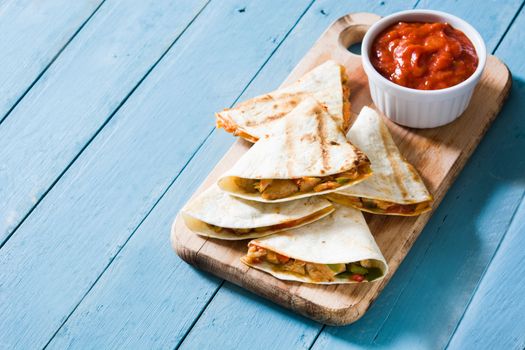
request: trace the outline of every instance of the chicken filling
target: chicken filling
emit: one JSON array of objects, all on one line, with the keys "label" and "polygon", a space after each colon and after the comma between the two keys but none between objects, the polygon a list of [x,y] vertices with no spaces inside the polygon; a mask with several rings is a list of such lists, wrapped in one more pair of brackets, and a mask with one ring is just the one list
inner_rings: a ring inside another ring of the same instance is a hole
[{"label": "chicken filling", "polygon": [[268,263],[276,271],[284,272],[301,277],[306,277],[315,282],[331,282],[335,281],[348,280],[356,282],[372,281],[382,276],[382,271],[378,268],[373,266],[373,262],[369,260],[364,260],[347,264],[343,263],[335,264],[317,264],[294,259],[252,244],[249,247],[248,252],[244,259],[249,264],[255,264]]},{"label": "chicken filling", "polygon": [[400,204],[392,202],[375,199],[349,196],[343,196],[336,193],[328,195],[328,198],[338,203],[345,205],[350,205],[361,209],[370,211],[374,213],[385,214],[397,214],[414,215],[425,211],[430,208],[430,201],[412,204]]},{"label": "chicken filling", "polygon": [[260,193],[263,199],[274,200],[284,198],[303,193],[318,192],[335,189],[362,178],[372,172],[367,162],[352,170],[333,175],[321,177],[304,177],[293,179],[257,179],[235,178],[236,185],[244,191],[248,193]]},{"label": "chicken filling", "polygon": [[297,227],[306,223],[312,222],[321,217],[329,213],[334,209],[330,206],[312,214],[306,216],[300,219],[292,220],[282,223],[274,225],[260,227],[248,228],[230,228],[222,227],[210,224],[206,225],[216,233],[221,234],[227,234],[244,235],[254,233],[264,233],[270,231],[277,231]]}]

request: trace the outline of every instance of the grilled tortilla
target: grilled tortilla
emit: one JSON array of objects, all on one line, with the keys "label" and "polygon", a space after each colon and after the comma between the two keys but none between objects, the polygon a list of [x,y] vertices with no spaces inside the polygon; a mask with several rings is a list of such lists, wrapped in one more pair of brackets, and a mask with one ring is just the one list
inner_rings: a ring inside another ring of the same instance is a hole
[{"label": "grilled tortilla", "polygon": [[187,204],[181,211],[181,215],[185,222],[187,227],[199,235],[226,240],[237,240],[261,237],[277,232],[305,225],[320,219],[334,211],[332,204],[328,201],[320,197],[312,197],[284,203],[277,203],[267,204],[249,201],[231,196],[219,189],[216,185],[212,186]]},{"label": "grilled tortilla", "polygon": [[245,264],[268,273],[279,279],[284,280],[321,284],[333,284],[356,283],[379,280],[385,276],[388,270],[388,266],[367,225],[361,212],[351,207],[341,207],[336,205],[336,210],[328,216],[308,226],[291,230],[251,241],[248,245],[248,254],[240,259]]},{"label": "grilled tortilla", "polygon": [[323,106],[311,97],[307,97],[289,115],[276,126],[277,133],[271,137],[261,139],[250,148],[229,171],[218,180],[218,184],[221,189],[235,196],[255,201],[266,202],[278,202],[324,194],[348,187],[370,175],[370,163],[367,157],[349,142],[336,122]]},{"label": "grilled tortilla", "polygon": [[328,61],[308,73],[299,80],[291,85],[267,94],[253,98],[238,105],[232,109],[226,109],[216,114],[217,127],[224,129],[251,142],[255,142],[259,139],[271,135],[274,131],[275,124],[294,108],[307,96],[312,96],[327,107],[328,111],[334,118],[340,127],[346,132],[349,126],[350,116],[349,90],[347,86],[347,78],[343,67],[333,61]]},{"label": "grilled tortilla", "polygon": [[409,216],[418,215],[431,209],[431,203],[433,199],[416,170],[411,164],[406,161],[395,144],[386,126],[379,115],[372,108],[364,107],[347,135],[348,139],[371,158],[373,175],[358,184],[328,195],[328,198],[340,204],[352,206],[361,210],[377,214]]}]

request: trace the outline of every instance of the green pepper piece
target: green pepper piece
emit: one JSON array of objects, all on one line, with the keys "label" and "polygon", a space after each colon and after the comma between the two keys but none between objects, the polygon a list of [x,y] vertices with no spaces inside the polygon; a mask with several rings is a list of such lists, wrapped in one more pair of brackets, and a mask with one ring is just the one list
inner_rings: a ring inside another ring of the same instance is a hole
[{"label": "green pepper piece", "polygon": [[338,274],[343,272],[346,270],[346,266],[344,263],[340,263],[338,264],[327,264],[328,267],[336,274]]},{"label": "green pepper piece", "polygon": [[347,271],[337,274],[337,278],[340,279],[346,279],[344,280],[350,279],[350,277],[354,274],[350,273],[352,272]]},{"label": "green pepper piece", "polygon": [[336,182],[341,185],[342,185],[346,184],[352,180],[351,178],[343,177],[338,177],[337,179],[336,177]]},{"label": "green pepper piece", "polygon": [[349,268],[352,273],[357,274],[364,275],[368,274],[369,270],[355,263],[351,263]]}]

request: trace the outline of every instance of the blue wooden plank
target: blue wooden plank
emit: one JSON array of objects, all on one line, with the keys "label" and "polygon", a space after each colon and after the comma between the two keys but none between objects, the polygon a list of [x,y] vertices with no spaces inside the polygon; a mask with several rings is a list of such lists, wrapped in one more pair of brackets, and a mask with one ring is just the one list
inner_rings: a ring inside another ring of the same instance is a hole
[{"label": "blue wooden plank", "polygon": [[[525,201],[522,196],[521,204],[514,217],[511,225],[483,278],[470,304],[449,344],[449,349],[525,349],[525,305],[523,297],[525,293],[525,231]],[[525,192],[525,158],[516,151],[525,149],[525,123],[522,118],[525,107],[525,62],[516,48],[522,47],[525,40],[525,12],[522,8],[519,16],[496,52],[509,66],[514,75],[513,95],[505,107],[504,113],[513,116],[507,118],[498,126],[503,129],[501,135],[513,141],[506,143],[493,152],[501,152],[505,161],[510,161],[494,175],[504,174],[503,181]],[[504,173],[511,168],[516,168],[510,175]],[[515,155],[509,157],[506,153]]]},{"label": "blue wooden plank", "polygon": [[[356,324],[343,328],[328,328],[317,340],[314,349],[328,349],[336,347],[361,348],[372,346],[410,348],[443,348],[447,343],[477,287],[479,281],[510,224],[513,215],[523,195],[524,187],[522,182],[525,164],[515,149],[525,149],[525,140],[519,137],[523,132],[525,125],[522,115],[524,96],[523,81],[524,68],[522,60],[515,48],[521,41],[513,36],[522,29],[517,29],[508,33],[496,53],[509,65],[514,76],[514,83],[509,100],[498,118],[451,189],[394,277],[370,311]],[[481,22],[475,25],[484,33],[484,26],[493,26],[488,22]],[[473,11],[478,8],[465,6],[464,12]],[[512,288],[507,281],[507,287]]]},{"label": "blue wooden plank", "polygon": [[[213,127],[213,111],[234,100],[273,51],[310,2],[306,1],[285,4],[275,0],[241,5],[236,1],[210,3],[196,21],[178,41],[48,194],[0,251],[0,277],[4,302],[0,303],[0,326],[2,342],[10,347],[23,348],[43,347],[93,285],[188,160]],[[156,312],[148,305],[143,305],[150,314],[149,319],[136,315],[129,323],[128,337],[148,345],[167,338],[142,336],[143,332],[153,331],[146,322],[156,317]],[[90,342],[116,346],[127,342],[128,336],[105,343],[114,336],[105,332],[103,337],[89,338]],[[151,233],[169,248],[167,224],[159,231]],[[180,327],[191,324],[192,314],[179,314]],[[94,329],[83,328],[82,332],[102,331],[115,328],[96,325]],[[120,294],[121,301],[140,309],[133,299]],[[157,1],[155,6],[160,16],[167,12]],[[140,325],[138,334],[133,337],[133,325]],[[176,339],[170,337],[164,347],[171,346]],[[163,289],[167,300],[171,300],[170,290]],[[178,327],[176,323],[164,325],[172,329]],[[105,89],[117,88],[118,81]],[[131,281],[141,277],[126,275]],[[147,20],[145,26],[154,25]]]},{"label": "blue wooden plank", "polygon": [[[165,342],[178,342],[215,290],[218,284],[208,283],[207,274],[199,274],[176,257],[172,252],[165,256],[168,229],[177,211],[206,176],[212,167],[232,143],[233,138],[222,131],[214,132],[145,222],[132,237],[115,262],[108,269],[51,343],[51,348],[98,346],[129,338],[146,347],[162,347]],[[224,324],[229,330],[227,334],[237,333],[241,337],[253,336],[254,325],[248,321],[256,315],[260,321],[257,326],[261,331],[256,344],[250,342],[251,348],[270,343],[277,346],[268,335],[282,327],[284,339],[277,338],[282,347],[299,345],[305,347],[317,333],[320,326],[273,305],[260,311],[260,298],[252,297],[249,301],[236,295],[237,289],[229,289],[227,297],[221,296],[231,307],[227,315],[214,315],[218,318],[214,321],[207,316],[214,312],[206,313],[203,322],[198,323],[198,328],[188,336],[185,347],[206,347],[206,342],[213,347],[228,347],[231,343],[230,339],[221,336],[221,328],[213,328],[213,334],[202,336],[203,324]],[[252,83],[249,94],[270,89],[287,75],[288,71],[284,63],[293,53],[298,61],[302,55],[301,50],[306,51],[321,32],[336,18],[348,12],[367,10],[354,4],[345,4],[330,2],[321,2],[310,9],[300,23]],[[150,328],[145,321],[153,316],[160,321]],[[137,302],[123,304],[122,290],[126,293],[125,300],[136,300]],[[399,8],[385,6],[385,13]],[[144,263],[150,269],[144,273]],[[213,307],[222,306],[214,302]],[[192,342],[198,338],[198,345]]]},{"label": "blue wooden plank", "polygon": [[505,238],[486,272],[485,276],[471,302],[467,311],[449,344],[448,349],[525,349],[525,320],[523,316],[525,312],[525,305],[523,298],[525,291],[525,237],[525,201],[522,201],[521,205]]},{"label": "blue wooden plank", "polygon": [[79,1],[61,0],[44,1],[26,0],[3,1],[0,7],[0,50],[0,56],[0,123],[27,90],[59,53],[89,18],[102,2],[102,0]]},{"label": "blue wooden plank", "polygon": [[205,4],[205,0],[173,2],[142,1],[131,7],[127,1],[110,0],[103,4],[96,14],[12,112],[9,118],[0,125],[0,209],[0,244],[7,239],[25,217],[113,112],[122,102]]}]

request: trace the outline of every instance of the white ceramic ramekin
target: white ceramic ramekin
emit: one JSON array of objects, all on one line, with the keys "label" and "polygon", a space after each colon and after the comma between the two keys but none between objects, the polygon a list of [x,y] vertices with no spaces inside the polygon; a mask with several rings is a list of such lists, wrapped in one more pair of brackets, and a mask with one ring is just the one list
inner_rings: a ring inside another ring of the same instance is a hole
[{"label": "white ceramic ramekin", "polygon": [[[430,128],[448,124],[460,116],[468,105],[474,89],[480,78],[486,62],[486,48],[483,40],[479,33],[469,24],[460,18],[443,12],[427,10],[411,10],[395,13],[383,18],[371,26],[364,36],[361,53],[364,69],[368,77],[371,95],[375,104],[385,115],[396,123],[413,128]],[[457,85],[448,88],[437,90],[417,90],[398,85],[390,81],[377,72],[370,62],[369,56],[374,39],[385,29],[389,26],[399,21],[413,22],[417,21],[426,22],[446,22],[455,28],[461,31],[470,39],[474,46],[479,60],[477,69],[469,78]]]}]

